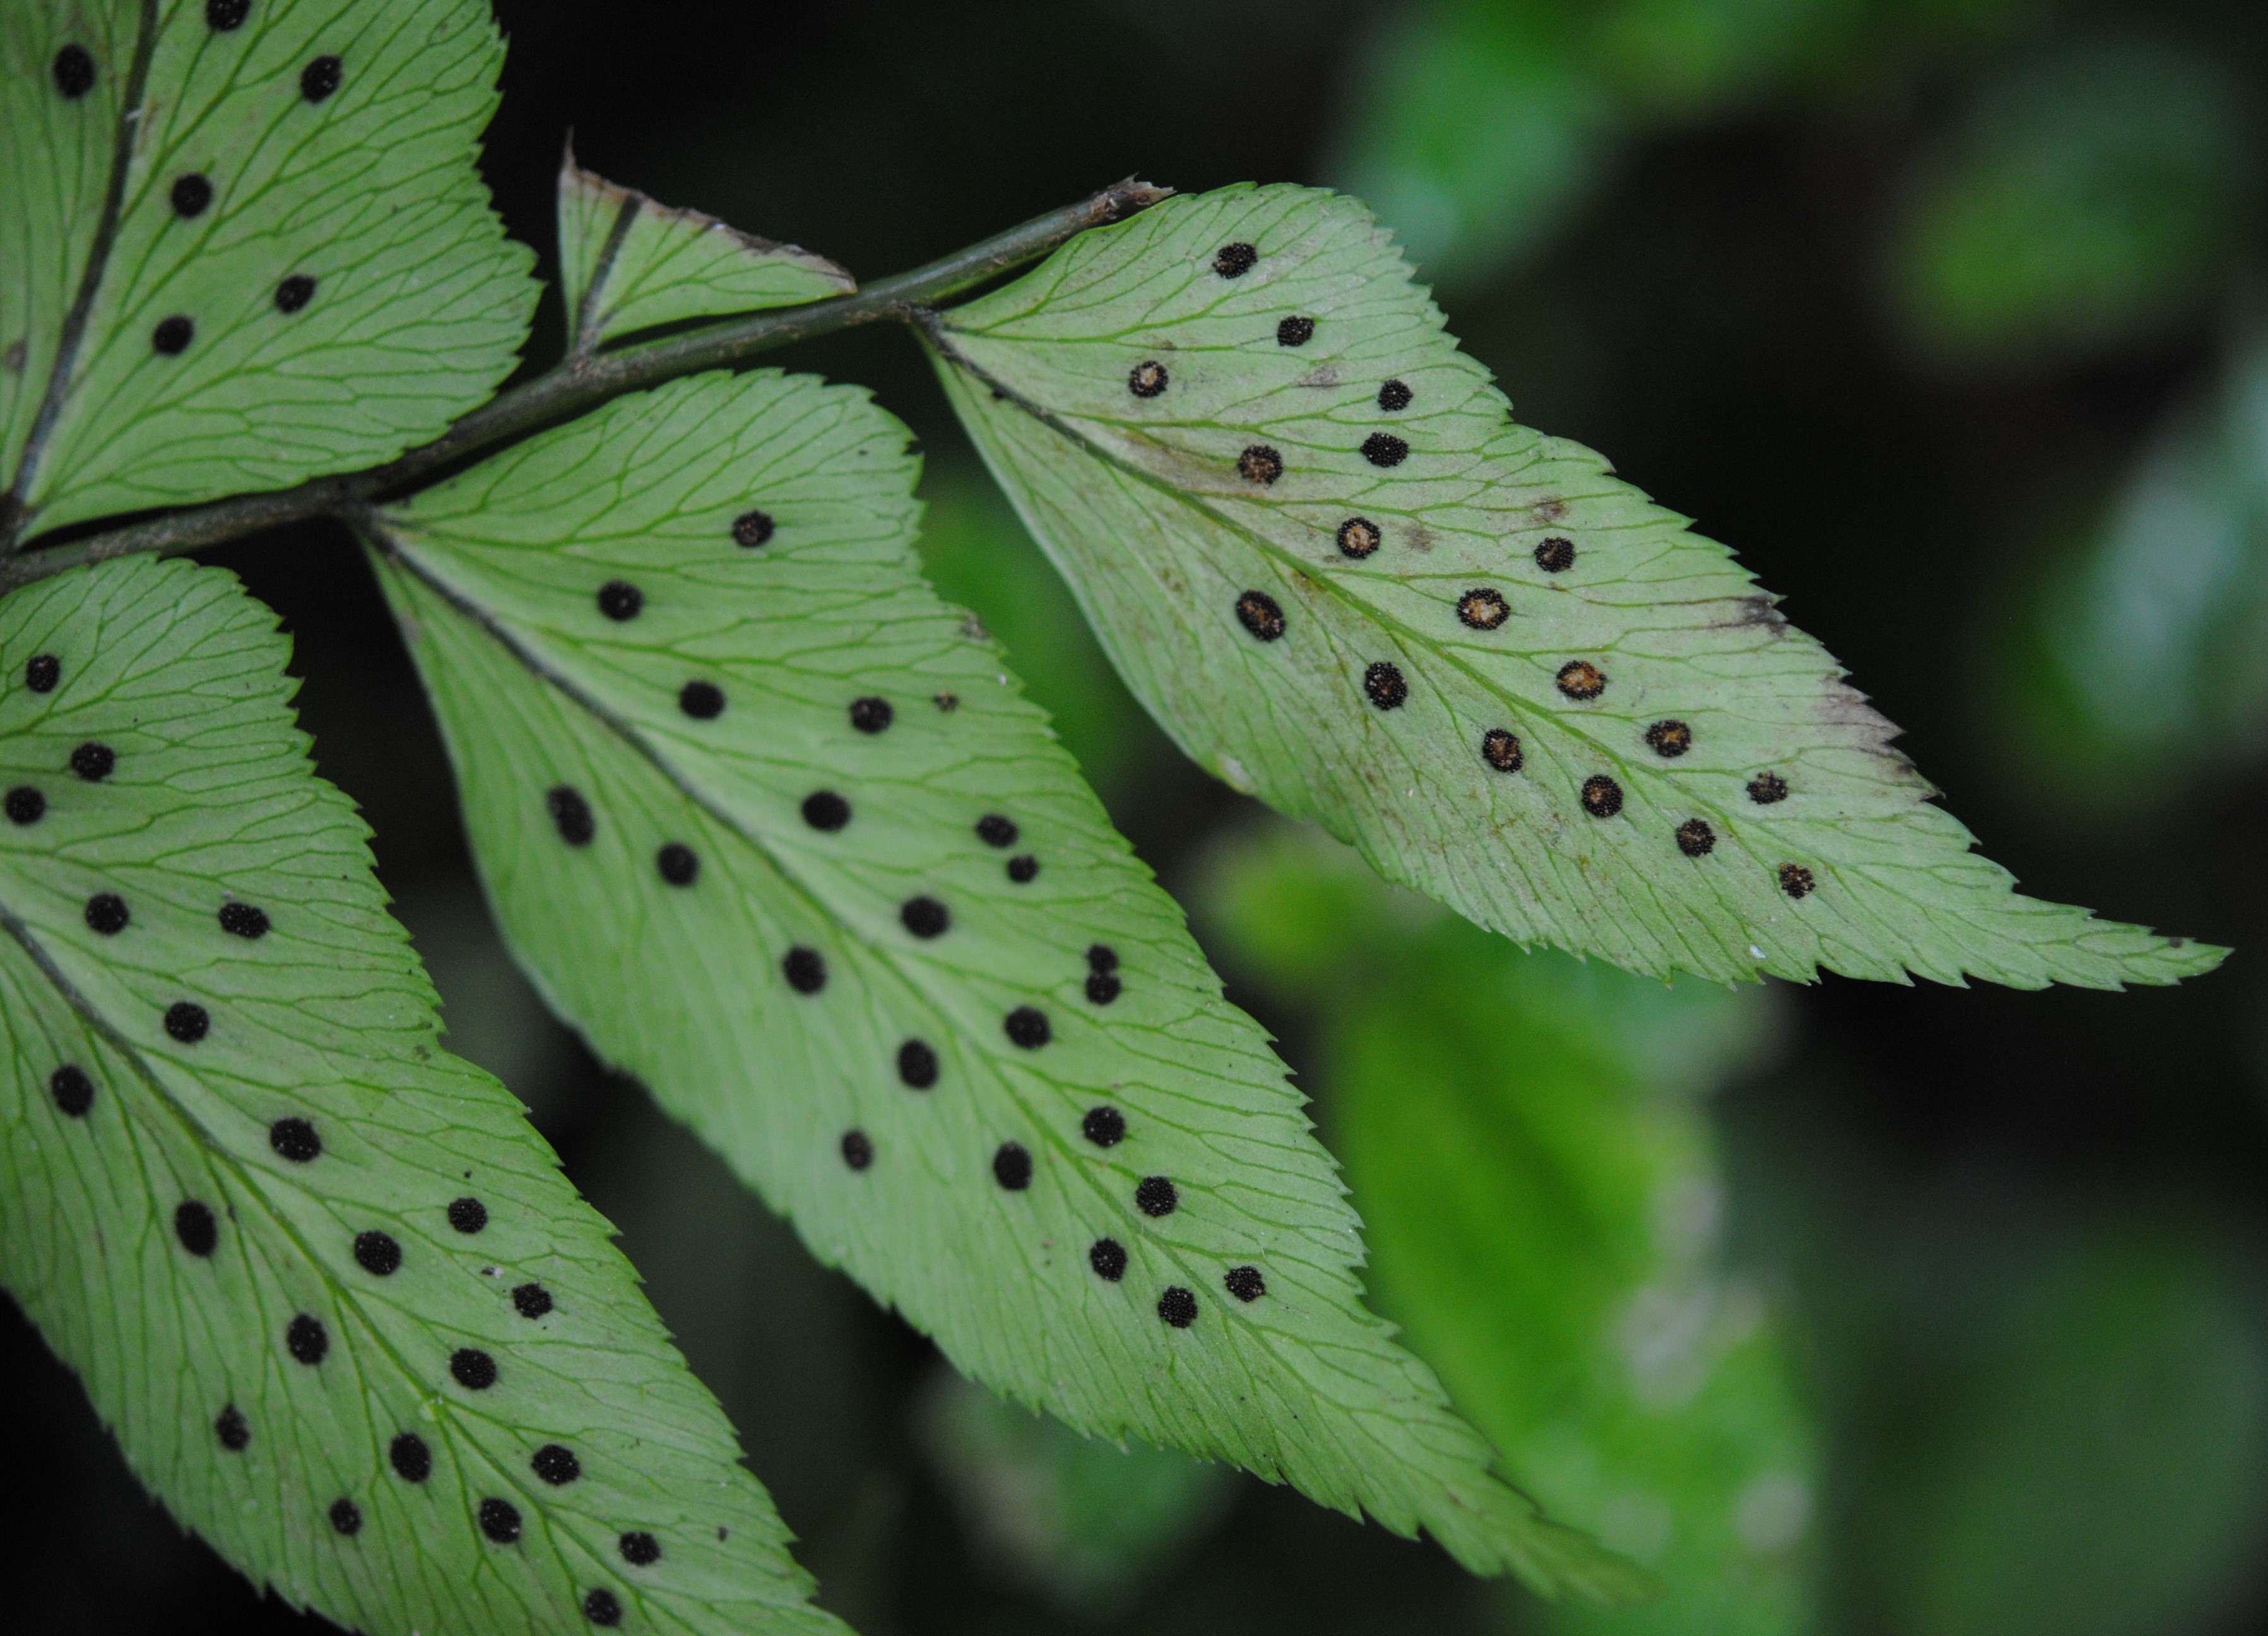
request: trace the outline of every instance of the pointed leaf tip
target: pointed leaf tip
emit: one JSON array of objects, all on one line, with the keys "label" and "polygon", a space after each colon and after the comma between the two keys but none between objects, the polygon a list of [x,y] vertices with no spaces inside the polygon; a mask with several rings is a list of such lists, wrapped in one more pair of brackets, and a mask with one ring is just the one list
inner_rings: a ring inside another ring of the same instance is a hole
[{"label": "pointed leaf tip", "polygon": [[645,195],[612,182],[577,164],[570,143],[560,172],[557,204],[563,291],[573,350],[587,353],[612,339],[662,325],[790,306],[854,292],[857,283],[843,267],[797,247],[757,238],[699,211],[662,206]]}]

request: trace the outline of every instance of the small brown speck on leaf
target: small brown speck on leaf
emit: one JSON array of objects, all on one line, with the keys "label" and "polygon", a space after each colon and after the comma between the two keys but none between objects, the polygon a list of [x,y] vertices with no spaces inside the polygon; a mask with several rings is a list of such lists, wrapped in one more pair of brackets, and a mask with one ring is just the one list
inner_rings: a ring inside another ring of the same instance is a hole
[{"label": "small brown speck on leaf", "polygon": [[1459,620],[1469,628],[1491,631],[1503,624],[1509,616],[1509,607],[1502,594],[1491,587],[1475,587],[1465,592],[1455,605]]},{"label": "small brown speck on leaf", "polygon": [[1678,719],[1664,719],[1652,724],[1644,733],[1645,741],[1654,752],[1665,758],[1675,758],[1684,755],[1692,748],[1693,735],[1689,724]]},{"label": "small brown speck on leaf", "polygon": [[1233,608],[1238,620],[1254,637],[1264,643],[1276,641],[1285,634],[1286,619],[1280,607],[1273,598],[1258,590],[1247,590],[1238,599]]},{"label": "small brown speck on leaf", "polygon": [[1365,558],[1378,549],[1382,539],[1378,526],[1365,518],[1356,517],[1344,521],[1337,530],[1336,541],[1339,550],[1345,556],[1356,559]]},{"label": "small brown speck on leaf", "polygon": [[1556,685],[1563,694],[1572,699],[1586,701],[1596,698],[1603,692],[1608,682],[1608,676],[1587,660],[1573,660],[1562,667],[1556,675]]},{"label": "small brown speck on leaf", "polygon": [[1492,728],[1484,734],[1481,742],[1481,752],[1484,761],[1498,771],[1511,773],[1520,771],[1524,763],[1524,754],[1520,740],[1506,729]]}]

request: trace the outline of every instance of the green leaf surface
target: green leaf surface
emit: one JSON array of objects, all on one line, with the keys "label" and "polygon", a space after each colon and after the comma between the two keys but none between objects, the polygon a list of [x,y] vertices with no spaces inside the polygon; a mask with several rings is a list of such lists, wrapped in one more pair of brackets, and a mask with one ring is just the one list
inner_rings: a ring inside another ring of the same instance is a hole
[{"label": "green leaf surface", "polygon": [[1524,953],[1378,881],[1351,852],[1283,824],[1224,849],[1210,872],[1207,915],[1234,968],[1304,1014],[1328,1134],[1346,1164],[1371,1248],[1375,1298],[1543,1502],[1654,1571],[1662,1595],[1645,1608],[1606,1612],[1570,1604],[1550,1617],[1562,1625],[1663,1636],[1784,1636],[1808,1627],[1816,1441],[1793,1389],[1782,1329],[1762,1290],[1720,1257],[1726,1192],[1698,1096],[1761,1054],[1771,1035],[1770,995],[1684,981],[1671,988],[1552,953]]},{"label": "green leaf surface", "polygon": [[1359,1302],[1358,1224],[1264,1035],[1227,1004],[1174,906],[1136,861],[980,630],[920,579],[907,432],[856,391],[765,372],[683,381],[542,435],[372,520],[381,573],[444,726],[481,870],[509,940],[556,1009],[699,1132],[798,1227],[808,1245],[930,1333],[961,1370],[1094,1434],[1138,1439],[1232,1462],[1408,1534],[1423,1526],[1474,1569],[1519,1572],[1543,1589],[1614,1590],[1624,1566],[1545,1522],[1491,1471],[1488,1444],[1449,1411],[1434,1377]]},{"label": "green leaf surface", "polygon": [[2020,986],[2169,982],[2215,966],[2221,952],[2019,895],[1889,742],[1895,733],[1722,549],[1615,477],[1597,454],[1520,427],[1359,202],[1311,189],[1241,186],[1166,203],[1074,240],[1026,278],[935,320],[930,331],[946,390],[988,461],[1079,596],[1122,674],[1184,749],[1226,781],[1355,844],[1374,866],[1498,932],[1598,954],[1638,973],[1810,978],[1821,968],[1880,979],[1986,977]]},{"label": "green leaf surface", "polygon": [[559,175],[557,206],[563,292],[573,351],[591,351],[614,337],[665,324],[792,305],[854,292],[857,284],[843,268],[807,251],[748,235],[701,212],[662,206],[643,193],[621,187],[575,164],[571,150]]},{"label": "green leaf surface", "polygon": [[573,1631],[616,1615],[626,1631],[840,1631],[812,1607],[769,1498],[740,1467],[730,1426],[675,1352],[599,1215],[578,1199],[501,1085],[441,1049],[434,996],[372,872],[364,830],[342,795],[316,777],[288,710],[287,642],[226,573],[144,557],[61,576],[0,601],[0,1000],[9,1070],[0,1080],[0,1279],[75,1370],[142,1480],[225,1557],[289,1602],[374,1635]]},{"label": "green leaf surface", "polygon": [[924,507],[919,548],[923,571],[939,592],[954,604],[970,610],[1013,659],[1026,692],[1047,711],[1052,729],[1109,807],[1160,786],[1160,772],[1177,754],[1124,688],[1059,576],[1054,573],[995,483],[974,461],[954,462],[926,461],[920,490]]},{"label": "green leaf surface", "polygon": [[173,0],[14,0],[0,18],[0,469],[9,484],[0,542],[112,512],[203,500],[378,463],[437,434],[485,397],[513,365],[535,294],[527,252],[506,240],[475,167],[477,136],[492,112],[502,46],[484,0],[254,0],[247,6]]}]

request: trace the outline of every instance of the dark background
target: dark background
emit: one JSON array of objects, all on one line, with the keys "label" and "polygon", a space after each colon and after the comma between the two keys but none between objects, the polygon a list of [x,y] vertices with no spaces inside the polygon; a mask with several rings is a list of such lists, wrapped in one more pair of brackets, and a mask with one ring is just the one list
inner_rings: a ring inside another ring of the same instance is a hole
[{"label": "dark background", "polygon": [[[2268,428],[2241,388],[2256,363],[2268,11],[2253,4],[1711,0],[1425,8],[1149,0],[958,6],[504,3],[511,49],[487,168],[510,230],[550,259],[552,177],[567,127],[585,166],[877,276],[936,256],[1132,172],[1189,191],[1253,178],[1357,185],[1409,240],[1458,329],[1530,423],[1607,450],[1621,473],[1727,542],[1908,733],[1904,746],[2027,890],[2239,948],[2222,972],[2180,989],[2112,995],[1825,983],[1787,995],[1787,1046],[1715,1103],[1740,1256],[1771,1271],[1789,1302],[1789,1351],[1821,1443],[1817,1627],[1854,1632],[2268,1631],[2268,1311],[2262,1214],[2268,1041],[2251,950],[2265,929],[2260,656],[2268,646]],[[543,1019],[484,925],[437,738],[370,580],[342,535],[309,528],[224,554],[291,623],[322,768],[364,806],[385,877],[437,972],[458,1047],[504,1075],[609,1217],[698,1371],[721,1396],[833,1605],[866,1633],[1084,1628],[1322,1632],[1519,1628],[1534,1606],[1464,1580],[1443,1558],[1245,1480],[1160,1502],[1182,1517],[1097,1601],[1000,1558],[935,1437],[935,1354],[803,1251],[714,1161]],[[301,1623],[246,1585],[142,1496],[70,1376],[0,1302],[2,1627],[29,1632],[247,1632]],[[940,571],[1003,635],[1144,855],[1178,888],[1253,810],[1179,761],[1126,707],[1061,610]],[[810,344],[781,362],[868,384],[924,440],[939,516],[990,519],[967,448],[913,346],[880,331]],[[2149,1286],[2204,1290],[2213,1385],[2163,1306],[2104,1296],[2083,1324],[2025,1328],[2027,1292],[2113,1264],[2140,1244]],[[2157,576],[2203,589],[2158,623],[2141,661],[2117,635]],[[1285,1035],[1287,1058],[1327,1084],[1310,1030],[1230,969],[1233,992]],[[2051,1591],[2066,1561],[2109,1572],[2119,1593],[2066,1606]],[[531,362],[556,351],[556,298],[546,298]],[[1038,572],[1010,522],[997,523],[1004,561]],[[2233,1475],[2198,1477],[2198,1450],[2237,1451]]]}]

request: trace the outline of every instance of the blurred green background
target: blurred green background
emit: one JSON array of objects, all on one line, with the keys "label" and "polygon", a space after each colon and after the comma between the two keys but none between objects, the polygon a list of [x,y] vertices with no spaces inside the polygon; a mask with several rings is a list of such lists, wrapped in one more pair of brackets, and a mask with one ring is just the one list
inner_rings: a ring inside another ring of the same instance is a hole
[{"label": "blurred green background", "polygon": [[[246,544],[227,556],[291,622],[322,767],[364,806],[385,874],[441,986],[454,1046],[504,1074],[612,1220],[696,1367],[723,1398],[833,1605],[871,1636],[920,1632],[1832,1632],[1838,1636],[2210,1636],[2268,1630],[2268,1036],[2255,948],[2268,932],[2268,7],[2228,0],[1579,0],[1398,5],[1107,0],[956,6],[511,0],[512,52],[489,170],[512,230],[550,254],[550,183],[563,132],[604,173],[880,275],[945,252],[1133,171],[1189,189],[1254,177],[1348,186],[1379,209],[1528,421],[1608,451],[1622,473],[1732,545],[1890,715],[1956,809],[2032,891],[2239,947],[2224,972],[2184,990],[2118,996],[1876,987],[1668,988],[1494,940],[1374,881],[1338,847],[1275,821],[1182,763],[1111,678],[1064,592],[979,473],[910,344],[880,332],[815,343],[781,361],[869,384],[924,440],[932,570],[999,636],[1130,836],[1183,901],[1239,1000],[1278,1032],[1370,1227],[1373,1293],[1536,1494],[1655,1568],[1664,1597],[1625,1614],[1552,1608],[1251,1479],[1171,1455],[1088,1443],[956,1382],[923,1340],[811,1260],[721,1167],[549,1022],[494,940],[471,879],[437,740],[364,570],[341,537],[313,528]],[[8,1631],[184,1632],[306,1627],[223,1568],[140,1495],[68,1375],[0,1302]],[[530,364],[556,352],[551,300]]]}]

